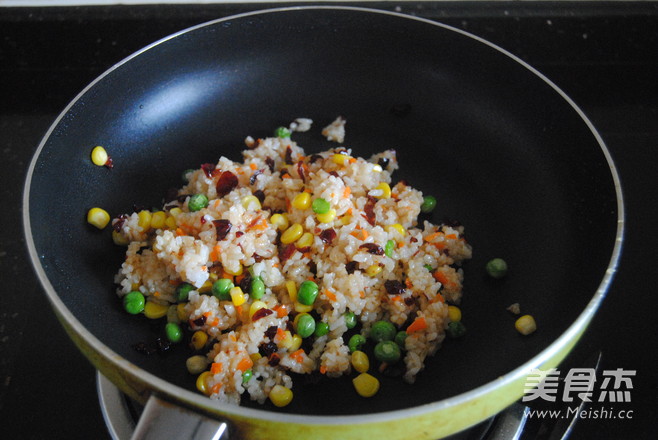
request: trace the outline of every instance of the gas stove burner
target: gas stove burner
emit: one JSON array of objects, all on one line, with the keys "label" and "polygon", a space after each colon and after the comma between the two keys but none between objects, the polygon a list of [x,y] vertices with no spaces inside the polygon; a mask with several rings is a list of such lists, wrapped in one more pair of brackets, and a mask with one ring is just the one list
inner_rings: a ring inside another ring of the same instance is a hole
[{"label": "gas stove burner", "polygon": [[[99,396],[99,402],[108,431],[113,440],[130,440],[132,437],[143,409],[142,405],[131,399],[122,392],[104,376],[97,371],[97,389]],[[514,404],[499,414],[469,429],[446,438],[446,440],[487,440],[520,439],[525,425],[525,407],[520,404]],[[230,440],[229,436],[221,440]]]}]

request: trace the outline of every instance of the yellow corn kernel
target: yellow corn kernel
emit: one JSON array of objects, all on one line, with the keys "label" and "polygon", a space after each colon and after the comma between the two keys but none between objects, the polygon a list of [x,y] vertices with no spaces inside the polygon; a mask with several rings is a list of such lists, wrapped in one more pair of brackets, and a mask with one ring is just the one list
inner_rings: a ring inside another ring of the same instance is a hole
[{"label": "yellow corn kernel", "polygon": [[270,219],[270,222],[280,231],[284,231],[288,228],[289,224],[288,217],[284,214],[280,214],[276,213],[278,214],[273,214]]},{"label": "yellow corn kernel", "polygon": [[144,230],[142,231],[147,231],[150,229],[152,216],[151,212],[146,210],[143,210],[138,213],[138,225]]},{"label": "yellow corn kernel", "polygon": [[237,307],[245,303],[246,302],[246,298],[242,290],[239,286],[234,286],[236,287],[231,288],[229,292],[233,305]]},{"label": "yellow corn kernel", "polygon": [[351,355],[351,360],[350,358],[351,363],[355,370],[360,373],[364,373],[368,371],[369,367],[369,359],[366,353],[362,351],[356,350]]},{"label": "yellow corn kernel", "polygon": [[101,146],[97,146],[92,149],[91,155],[91,159],[93,164],[99,166],[104,166],[107,162],[109,157],[105,149]]},{"label": "yellow corn kernel", "polygon": [[180,208],[176,207],[169,210],[170,215],[171,215],[175,218],[182,213],[182,210]]},{"label": "yellow corn kernel", "polygon": [[332,155],[331,160],[335,163],[339,165],[344,165],[352,157],[346,154],[341,154],[337,153]]},{"label": "yellow corn kernel", "polygon": [[158,319],[163,317],[167,315],[168,306],[156,303],[151,301],[147,301],[144,308],[144,314],[147,318],[152,319]]},{"label": "yellow corn kernel", "polygon": [[293,392],[288,388],[281,385],[276,385],[270,390],[269,397],[270,401],[277,407],[284,407],[288,405],[292,400],[293,396]]},{"label": "yellow corn kernel", "polygon": [[262,301],[255,301],[250,305],[249,312],[249,318],[251,319],[258,310],[265,308],[267,308],[267,304]]},{"label": "yellow corn kernel", "polygon": [[296,285],[294,281],[286,281],[286,286],[288,294],[292,302],[296,302],[297,298],[297,289]]},{"label": "yellow corn kernel", "polygon": [[204,331],[198,330],[193,333],[191,339],[190,346],[194,349],[198,351],[203,349],[208,341],[208,335]]},{"label": "yellow corn kernel", "polygon": [[173,215],[169,215],[168,217],[167,215],[165,222],[165,226],[169,229],[176,229],[177,225],[175,217]]},{"label": "yellow corn kernel", "polygon": [[278,345],[280,348],[284,348],[289,350],[291,345],[292,345],[293,339],[292,333],[288,330],[284,330],[284,336],[280,341],[279,339]]},{"label": "yellow corn kernel", "polygon": [[196,381],[196,386],[197,390],[206,395],[210,395],[210,388],[208,385],[208,379],[212,376],[210,372],[211,371],[205,371],[199,375]]},{"label": "yellow corn kernel", "polygon": [[189,315],[185,309],[185,303],[179,303],[181,304],[177,304],[177,311],[179,319],[179,320],[183,322],[188,320]]},{"label": "yellow corn kernel", "polygon": [[376,198],[381,199],[387,199],[391,197],[391,189],[389,185],[385,182],[382,182],[376,186],[375,190],[382,192],[378,195],[375,195]]},{"label": "yellow corn kernel", "polygon": [[406,234],[406,230],[401,224],[398,223],[385,226],[385,230],[390,233],[394,231],[398,232],[403,238]]},{"label": "yellow corn kernel", "polygon": [[531,315],[524,315],[517,319],[515,323],[515,327],[519,333],[524,335],[528,335],[536,331],[537,327],[536,323],[534,319]]},{"label": "yellow corn kernel", "polygon": [[262,355],[260,353],[256,352],[249,355],[250,359],[255,363],[261,358],[262,358]]},{"label": "yellow corn kernel", "polygon": [[224,271],[229,274],[234,276],[238,276],[242,275],[243,271],[243,267],[241,263],[239,263],[239,267],[236,271],[232,271],[232,270],[226,267],[224,267]]},{"label": "yellow corn kernel", "polygon": [[333,221],[335,219],[336,215],[336,210],[334,209],[330,209],[330,210],[323,214],[317,214],[316,216],[318,220],[322,223],[329,223]]},{"label": "yellow corn kernel", "polygon": [[291,203],[295,209],[304,210],[310,208],[311,204],[311,195],[307,192],[302,192],[294,197]]},{"label": "yellow corn kernel", "polygon": [[250,195],[243,198],[242,197],[241,203],[242,207],[246,210],[260,210],[261,208],[261,204],[259,200],[256,196],[252,195]]},{"label": "yellow corn kernel", "polygon": [[374,172],[378,172],[378,173],[383,171],[382,167],[378,164],[374,164],[372,170]]},{"label": "yellow corn kernel", "polygon": [[344,226],[345,225],[349,224],[352,220],[352,216],[350,215],[345,215],[341,217],[339,221],[339,224]]},{"label": "yellow corn kernel", "polygon": [[127,246],[130,242],[130,240],[122,234],[121,233],[114,230],[112,230],[112,237],[113,241],[116,245],[123,246]]},{"label": "yellow corn kernel", "polygon": [[163,211],[157,211],[152,214],[150,224],[153,229],[160,229],[164,228],[167,216],[165,212]]},{"label": "yellow corn kernel", "polygon": [[216,273],[212,272],[210,273],[209,274],[209,280],[213,283],[219,279],[219,275]]},{"label": "yellow corn kernel", "polygon": [[283,232],[280,239],[282,244],[289,244],[294,242],[298,240],[303,234],[303,227],[299,223],[295,223]]},{"label": "yellow corn kernel", "polygon": [[212,281],[208,280],[206,280],[203,285],[199,288],[197,289],[199,293],[205,294],[206,293],[210,292],[212,289],[212,285],[213,285]]},{"label": "yellow corn kernel", "polygon": [[312,234],[308,232],[306,232],[296,241],[295,246],[299,249],[307,247],[309,247],[313,244],[314,238]]},{"label": "yellow corn kernel", "polygon": [[378,391],[380,386],[379,380],[373,376],[367,373],[362,373],[355,377],[352,381],[357,393],[363,397],[371,397],[375,395]]},{"label": "yellow corn kernel", "polygon": [[457,322],[461,321],[462,315],[461,311],[458,307],[450,305],[449,307],[448,305],[448,316],[451,322]]},{"label": "yellow corn kernel", "polygon": [[309,312],[313,310],[313,305],[306,305],[302,304],[297,301],[295,301],[294,306],[294,310],[299,313]]},{"label": "yellow corn kernel", "polygon": [[292,337],[292,342],[290,346],[288,347],[288,351],[291,353],[297,350],[301,347],[302,342],[302,338],[298,334],[294,334]]},{"label": "yellow corn kernel", "polygon": [[187,369],[190,374],[199,374],[203,372],[207,367],[209,362],[206,356],[200,355],[195,355],[190,357],[186,361],[186,365]]},{"label": "yellow corn kernel", "polygon": [[103,229],[107,226],[110,221],[110,217],[109,213],[101,208],[95,207],[89,210],[87,214],[87,222],[92,225],[99,229]]},{"label": "yellow corn kernel", "polygon": [[374,264],[367,267],[365,271],[368,276],[373,277],[380,273],[383,269],[379,264]]}]

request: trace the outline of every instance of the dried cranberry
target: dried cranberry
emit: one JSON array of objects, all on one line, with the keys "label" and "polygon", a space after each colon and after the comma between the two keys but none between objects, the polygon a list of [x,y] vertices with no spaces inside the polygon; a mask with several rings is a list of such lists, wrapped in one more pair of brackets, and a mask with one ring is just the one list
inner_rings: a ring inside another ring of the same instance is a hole
[{"label": "dried cranberry", "polygon": [[247,271],[238,284],[242,291],[246,293],[250,293],[251,289],[251,284],[252,278],[250,273],[248,272]]},{"label": "dried cranberry", "polygon": [[252,258],[253,257],[255,262],[260,262],[265,258],[260,255],[256,253],[252,254]]},{"label": "dried cranberry", "polygon": [[390,161],[390,159],[385,157],[381,157],[378,161],[378,165],[382,167],[382,169],[386,169]]},{"label": "dried cranberry", "polygon": [[330,171],[329,173],[330,175],[338,178],[339,177],[340,177],[338,173],[335,171]]},{"label": "dried cranberry", "polygon": [[113,167],[113,160],[108,154],[108,157],[104,165],[102,165],[108,168],[108,169],[112,169]]},{"label": "dried cranberry", "polygon": [[291,244],[284,245],[280,248],[279,253],[279,259],[281,263],[282,264],[283,264],[295,253],[296,249],[294,243],[289,243]]},{"label": "dried cranberry", "polygon": [[274,172],[275,168],[275,164],[274,160],[270,157],[268,155],[265,160],[266,165],[268,166],[271,172]]},{"label": "dried cranberry", "polygon": [[348,274],[351,274],[355,272],[358,268],[358,262],[354,261],[351,261],[347,263],[345,267]]},{"label": "dried cranberry", "polygon": [[264,332],[265,337],[267,337],[272,340],[275,336],[277,332],[278,327],[276,326],[271,326]]},{"label": "dried cranberry", "polygon": [[213,220],[213,223],[216,229],[216,238],[218,242],[226,238],[232,227],[232,225],[229,220],[223,219]]},{"label": "dried cranberry", "polygon": [[254,313],[252,317],[252,321],[256,321],[272,314],[273,314],[273,310],[266,308],[263,308],[259,309]]},{"label": "dried cranberry", "polygon": [[205,163],[201,165],[201,168],[206,176],[206,177],[211,178],[216,168],[216,165],[211,163]]},{"label": "dried cranberry", "polygon": [[407,306],[411,306],[412,305],[416,302],[414,298],[414,297],[409,296],[409,297],[404,298],[404,302]]},{"label": "dried cranberry", "polygon": [[364,210],[365,214],[364,217],[368,222],[372,226],[374,226],[376,221],[376,215],[374,209],[377,199],[371,196],[368,196],[368,200],[364,206]]},{"label": "dried cranberry", "polygon": [[216,184],[216,189],[218,197],[222,197],[231,192],[238,184],[238,179],[236,175],[229,171],[225,171],[220,174]]},{"label": "dried cranberry", "polygon": [[263,356],[268,357],[272,354],[276,352],[278,349],[276,343],[272,342],[268,342],[266,343],[264,342],[259,345],[259,353]]},{"label": "dried cranberry", "polygon": [[397,280],[386,280],[384,284],[386,290],[388,294],[393,295],[398,295],[403,294],[405,289],[405,285],[399,281]]},{"label": "dried cranberry", "polygon": [[320,234],[319,236],[322,241],[327,244],[331,244],[334,239],[335,239],[337,234],[336,233],[334,229],[330,228],[329,229],[323,230]]},{"label": "dried cranberry", "polygon": [[312,164],[319,160],[324,158],[320,155],[318,154],[313,154],[311,157],[310,155],[309,162]]},{"label": "dried cranberry", "polygon": [[112,227],[116,232],[120,232],[125,221],[128,218],[126,214],[122,214],[116,219],[117,221],[113,223]]},{"label": "dried cranberry", "polygon": [[278,366],[281,360],[280,356],[276,353],[272,353],[269,357],[268,363],[269,365],[274,367]]},{"label": "dried cranberry", "polygon": [[236,238],[238,238],[242,236],[243,234],[244,236],[244,232],[242,231],[237,231],[235,234]]},{"label": "dried cranberry", "polygon": [[261,190],[257,190],[253,192],[253,195],[258,199],[261,204],[264,202],[265,198],[266,197],[264,192]]},{"label": "dried cranberry", "polygon": [[193,321],[193,325],[198,328],[202,327],[206,322],[207,319],[206,316],[202,316],[194,320]]},{"label": "dried cranberry", "polygon": [[306,174],[305,168],[305,164],[301,161],[300,160],[297,164],[297,171],[303,183],[304,182],[305,184],[306,180],[306,177],[305,172]]},{"label": "dried cranberry", "polygon": [[365,243],[361,245],[360,244],[359,249],[365,249],[370,253],[376,255],[384,255],[384,249],[380,246],[374,243]]},{"label": "dried cranberry", "polygon": [[259,175],[263,173],[264,171],[263,169],[259,169],[255,171],[254,172],[250,178],[250,185],[252,185],[255,183],[258,176]]},{"label": "dried cranberry", "polygon": [[291,164],[293,163],[292,154],[292,149],[289,145],[286,149],[285,156],[285,163],[287,164]]}]

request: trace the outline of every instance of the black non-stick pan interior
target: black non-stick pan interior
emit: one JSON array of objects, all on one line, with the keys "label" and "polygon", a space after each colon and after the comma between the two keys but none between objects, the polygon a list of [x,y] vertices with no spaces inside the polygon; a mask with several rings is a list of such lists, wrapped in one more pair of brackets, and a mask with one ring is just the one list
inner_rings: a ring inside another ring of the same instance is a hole
[{"label": "black non-stick pan interior", "polygon": [[[159,207],[168,188],[181,186],[181,171],[225,156],[239,160],[245,136],[262,137],[299,116],[314,119],[313,130],[293,137],[310,152],[331,147],[319,130],[340,114],[347,119],[346,145],[361,157],[390,147],[398,150],[400,169],[396,177],[439,199],[431,221],[460,220],[473,247],[474,258],[464,266],[465,286],[462,308],[467,334],[459,340],[448,340],[411,386],[398,377],[383,377],[379,395],[366,401],[355,394],[349,379],[312,381],[296,377],[293,403],[283,411],[319,415],[368,413],[410,407],[451,397],[492,381],[524,363],[548,347],[578,317],[598,289],[611,258],[617,226],[617,201],[609,164],[595,135],[576,109],[547,82],[518,61],[483,42],[448,28],[394,15],[353,10],[300,10],[249,15],[199,27],[153,46],[106,73],[72,104],[47,137],[34,171],[29,196],[30,219],[35,246],[47,276],[64,303],[86,328],[116,353],[152,373],[182,387],[194,390],[194,378],[185,371],[186,346],[179,346],[162,355],[145,356],[132,348],[135,343],[154,341],[160,329],[142,317],[127,316],[114,292],[113,276],[122,262],[123,249],[112,244],[109,230],[99,231],[84,222],[87,209],[102,206],[114,216],[132,211],[134,206]],[[514,302],[537,319],[538,332],[525,338],[514,329],[514,317],[505,308]],[[498,282],[487,277],[483,265],[492,257],[503,257],[511,267],[507,278]],[[113,170],[92,166],[88,156],[94,145],[104,145],[114,160]]]}]

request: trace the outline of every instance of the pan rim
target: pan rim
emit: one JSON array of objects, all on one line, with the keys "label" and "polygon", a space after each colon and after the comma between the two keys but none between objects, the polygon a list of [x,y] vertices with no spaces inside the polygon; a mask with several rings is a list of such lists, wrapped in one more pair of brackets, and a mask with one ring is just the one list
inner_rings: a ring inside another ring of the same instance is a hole
[{"label": "pan rim", "polygon": [[[586,115],[568,95],[543,74],[514,54],[478,36],[446,24],[402,13],[363,7],[320,5],[305,5],[257,10],[216,19],[187,28],[155,41],[113,65],[78,93],[56,118],[43,137],[31,160],[24,183],[22,212],[24,233],[31,262],[51,305],[59,316],[64,320],[97,352],[115,367],[150,385],[153,392],[197,408],[211,408],[228,416],[251,417],[263,420],[304,424],[338,425],[375,423],[400,419],[438,411],[478,399],[496,389],[524,378],[532,368],[536,368],[557,355],[585,330],[597,311],[610,286],[620,259],[625,232],[625,213],[623,193],[618,172],[608,148],[597,130]],[[84,327],[63,302],[50,282],[41,263],[32,234],[30,215],[30,192],[33,174],[42,151],[54,130],[75,103],[98,83],[116,69],[154,47],[191,31],[231,20],[274,13],[294,12],[302,10],[335,10],[387,15],[435,26],[457,33],[486,45],[521,65],[548,85],[575,110],[594,136],[606,160],[615,188],[617,207],[617,225],[614,247],[604,276],[586,307],[565,332],[533,358],[497,379],[465,392],[442,400],[401,409],[365,414],[329,415],[325,416],[275,412],[266,409],[250,408],[214,402],[199,394],[166,381],[149,372],[138,367],[112,350]]]}]

